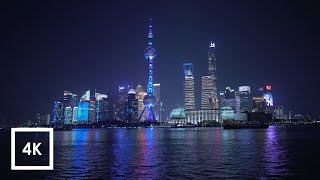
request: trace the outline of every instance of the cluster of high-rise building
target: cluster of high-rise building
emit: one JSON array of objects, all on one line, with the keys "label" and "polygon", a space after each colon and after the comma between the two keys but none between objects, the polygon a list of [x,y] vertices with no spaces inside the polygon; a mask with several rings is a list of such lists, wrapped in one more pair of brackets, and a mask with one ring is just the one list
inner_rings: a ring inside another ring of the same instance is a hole
[{"label": "cluster of high-rise building", "polygon": [[153,37],[151,19],[150,20],[148,39],[148,45],[144,53],[144,55],[148,62],[148,78],[146,92],[139,83],[135,90],[128,86],[119,86],[118,92],[118,96],[115,98],[110,97],[110,95],[100,93],[90,90],[86,91],[79,100],[77,95],[65,90],[64,94],[63,101],[55,101],[53,107],[53,113],[52,124],[58,126],[76,124],[94,124],[98,123],[105,124],[112,121],[119,121],[129,123],[134,123],[144,121],[161,121],[162,107],[162,103],[160,99],[160,84],[154,84],[154,60],[156,56],[156,51],[152,46],[152,41]]},{"label": "cluster of high-rise building", "polygon": [[109,120],[113,115],[113,107],[114,105],[112,99],[108,95],[95,92],[91,90],[87,90],[82,96],[79,100],[77,95],[72,93],[69,91],[64,91],[63,101],[55,101],[53,107],[53,113],[52,124],[56,126],[68,125],[75,124],[93,124],[99,122],[105,122]]},{"label": "cluster of high-rise building", "polygon": [[[140,84],[134,89],[130,86],[119,86],[117,97],[112,97],[108,94],[104,94],[89,90],[80,97],[68,91],[64,91],[63,101],[55,101],[53,105],[52,124],[58,126],[76,124],[84,124],[107,123],[111,121],[120,121],[128,123],[132,123],[144,121],[162,121],[162,103],[160,99],[160,84],[154,83],[154,61],[156,57],[156,52],[152,42],[153,37],[151,19],[150,20],[148,39],[148,45],[144,52],[144,55],[148,63],[148,79],[145,91]],[[273,114],[279,118],[283,118],[283,107],[274,108],[271,85],[264,86],[259,89],[259,94],[253,97],[250,86],[240,86],[236,91],[230,87],[226,87],[224,91],[217,93],[217,71],[215,49],[215,44],[211,41],[208,47],[208,70],[201,78],[201,101],[199,105],[200,108],[196,108],[195,87],[195,78],[193,72],[193,63],[183,63],[184,75],[184,108],[180,108],[173,110],[171,114],[175,118],[179,118],[183,117],[186,123],[197,124],[206,121],[220,121],[231,119],[245,120],[250,115],[243,115],[246,113],[267,114],[265,113]],[[48,117],[38,117],[38,121],[42,123],[48,123]]]},{"label": "cluster of high-rise building", "polygon": [[[112,97],[109,95],[100,93],[90,90],[86,91],[79,100],[76,94],[74,94],[69,91],[64,91],[63,101],[55,101],[53,105],[53,111],[51,124],[56,126],[86,124],[107,124],[113,121],[119,121],[129,123],[134,123],[147,120],[145,114],[146,114],[144,100],[147,95],[140,84],[134,89],[130,88],[130,86],[119,86],[117,97]],[[161,121],[161,111],[162,113],[160,97],[160,84],[153,84],[156,93],[155,94],[156,101],[159,102],[155,108],[154,115],[157,121]],[[44,122],[43,117],[39,116],[39,122]],[[44,125],[49,125],[47,120],[46,123],[38,123]]]},{"label": "cluster of high-rise building", "polygon": [[260,88],[258,94],[253,97],[250,86],[241,86],[236,90],[229,88],[231,87],[226,87],[225,91],[221,91],[219,95],[220,102],[219,100],[221,115],[221,120],[232,119],[236,119],[243,120],[244,114],[242,113],[251,114],[261,114],[262,116],[265,114],[275,115],[272,92],[271,90],[272,86],[268,85]]},{"label": "cluster of high-rise building", "polygon": [[216,64],[215,49],[215,45],[212,41],[209,46],[208,55],[208,72],[203,76],[201,80],[202,84],[201,89],[201,109],[196,109],[195,98],[195,79],[193,73],[193,63],[187,63],[183,64],[184,72],[184,107],[186,112],[186,116],[185,121],[188,123],[197,124],[201,122],[206,120],[211,121],[211,120],[218,121],[219,115],[218,99],[217,95],[216,78],[217,80],[216,73]]},{"label": "cluster of high-rise building", "polygon": [[[259,115],[263,116],[266,114],[271,114],[275,115],[275,111],[273,101],[272,90],[270,85],[264,86],[259,89],[259,93],[257,96],[253,96],[251,92],[250,86],[240,86],[237,91],[227,86],[223,92],[217,93],[217,72],[215,50],[215,44],[211,40],[208,50],[208,71],[201,79],[201,100],[200,109],[196,109],[195,94],[195,78],[193,74],[193,63],[187,63],[183,64],[184,72],[184,107],[186,114],[185,122],[188,123],[197,124],[207,120],[212,121],[222,121],[230,119],[244,120],[248,119],[249,113],[254,114],[253,116]],[[281,115],[280,109],[276,109],[278,117],[282,117]],[[176,108],[173,112],[178,112]],[[173,116],[177,118],[177,115]]]}]

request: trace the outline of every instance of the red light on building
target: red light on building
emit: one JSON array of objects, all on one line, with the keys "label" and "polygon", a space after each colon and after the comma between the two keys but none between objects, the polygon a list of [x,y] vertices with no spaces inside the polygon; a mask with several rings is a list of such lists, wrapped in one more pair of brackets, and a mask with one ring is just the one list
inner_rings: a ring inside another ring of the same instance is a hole
[{"label": "red light on building", "polygon": [[271,90],[273,88],[270,86],[266,86],[266,90]]}]

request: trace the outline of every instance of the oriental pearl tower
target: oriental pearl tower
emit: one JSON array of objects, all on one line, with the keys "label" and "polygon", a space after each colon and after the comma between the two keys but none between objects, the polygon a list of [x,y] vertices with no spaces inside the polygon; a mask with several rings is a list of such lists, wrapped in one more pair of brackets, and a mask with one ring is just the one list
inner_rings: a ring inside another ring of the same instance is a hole
[{"label": "oriental pearl tower", "polygon": [[156,56],[156,51],[152,46],[152,40],[153,36],[152,31],[152,19],[150,18],[149,32],[148,35],[148,46],[144,52],[145,58],[147,59],[148,63],[148,75],[147,90],[147,94],[144,98],[143,102],[145,107],[139,117],[139,122],[141,119],[141,117],[145,117],[145,120],[153,122],[156,121],[154,113],[154,107],[156,103],[156,97],[154,96],[153,79],[153,62]]}]

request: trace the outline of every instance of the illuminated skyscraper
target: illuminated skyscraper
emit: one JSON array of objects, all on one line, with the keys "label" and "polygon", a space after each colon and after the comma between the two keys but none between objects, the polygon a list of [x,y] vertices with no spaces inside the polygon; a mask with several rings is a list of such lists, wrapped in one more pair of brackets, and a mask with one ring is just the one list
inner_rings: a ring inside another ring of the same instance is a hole
[{"label": "illuminated skyscraper", "polygon": [[87,121],[83,118],[84,116],[79,116],[79,111],[82,112],[84,112],[85,107],[86,109],[86,104],[82,104],[84,105],[81,109],[78,105],[78,120],[79,118],[79,117],[82,118],[81,121],[83,123],[91,123],[91,124],[96,122],[95,119],[95,114],[96,116],[95,109],[95,92],[91,90],[87,90],[83,96],[81,98],[81,102],[85,102],[88,103],[88,117],[87,122],[84,121]]},{"label": "illuminated skyscraper", "polygon": [[212,91],[213,89],[212,95],[215,97],[217,97],[217,93],[216,80],[217,79],[216,74],[216,65],[215,48],[215,42],[214,44],[211,40],[208,52],[208,57],[209,67],[208,71],[209,69],[209,75],[212,76],[213,86]]},{"label": "illuminated skyscraper", "polygon": [[193,64],[191,63],[185,63],[184,65],[183,63],[184,71],[185,80],[184,83],[184,97],[185,109],[188,110],[194,110],[195,108],[195,94],[194,85],[193,68]]},{"label": "illuminated skyscraper", "polygon": [[78,122],[78,107],[74,107],[73,110],[72,123],[73,124],[77,124]]},{"label": "illuminated skyscraper", "polygon": [[[149,43],[148,41],[148,46],[145,51],[145,57],[148,61],[148,75],[147,92],[147,96],[145,96],[143,101],[145,106],[145,107],[142,113],[140,114],[139,119],[140,120],[143,115],[147,121],[156,121],[154,113],[154,107],[156,103],[156,97],[154,96],[153,79],[153,73],[154,65],[153,67],[154,62],[153,62],[156,56],[156,51],[152,46],[152,37],[153,39],[152,28],[151,20],[150,18],[149,32],[148,37]],[[146,114],[143,113],[146,112]]]},{"label": "illuminated skyscraper", "polygon": [[252,111],[255,112],[266,112],[266,102],[264,98],[259,96],[260,97],[253,97],[253,107]]},{"label": "illuminated skyscraper", "polygon": [[89,102],[83,101],[84,102],[79,102],[78,105],[78,112],[77,117],[78,123],[83,124],[87,124],[89,119]]},{"label": "illuminated skyscraper", "polygon": [[130,89],[128,93],[127,106],[127,123],[136,123],[138,120],[138,99],[136,99],[136,94],[135,90],[131,89]]},{"label": "illuminated skyscraper", "polygon": [[66,125],[70,125],[72,123],[73,113],[73,108],[70,106],[66,107],[65,106],[64,115],[64,124]]},{"label": "illuminated skyscraper", "polygon": [[64,91],[63,102],[63,108],[64,106],[63,113],[63,120],[64,124],[70,124],[72,123],[73,115],[73,109],[76,105],[77,107],[77,95],[72,93],[69,91]]},{"label": "illuminated skyscraper", "polygon": [[[143,87],[139,84],[136,88],[136,97],[138,100],[138,115],[142,115],[141,114],[143,111],[145,106],[144,105],[143,101],[144,97],[148,94],[145,92],[144,93]],[[141,116],[139,120],[141,121],[145,121],[145,115]]]},{"label": "illuminated skyscraper", "polygon": [[[225,91],[222,93],[220,93],[221,108],[223,107],[231,107],[235,114],[240,112],[240,97],[238,93],[234,90],[229,87],[226,87]],[[223,108],[225,109],[227,108]]]},{"label": "illuminated skyscraper", "polygon": [[240,105],[240,112],[251,112],[252,106],[252,99],[251,95],[250,86],[240,86],[239,89]]},{"label": "illuminated skyscraper", "polygon": [[201,97],[201,109],[213,109],[213,98],[214,100],[213,91],[213,81],[212,76],[203,76],[202,79]]},{"label": "illuminated skyscraper", "polygon": [[73,107],[77,106],[77,95],[72,93],[69,91],[64,91],[63,103],[64,107],[69,107],[67,106]]},{"label": "illuminated skyscraper", "polygon": [[127,117],[127,107],[126,103],[127,99],[127,94],[130,88],[130,86],[128,85],[124,86],[119,86],[118,93],[118,98],[116,106],[115,115],[116,116],[115,119],[121,121],[125,121]]},{"label": "illuminated skyscraper", "polygon": [[156,84],[153,84],[154,90],[154,96],[156,97],[157,103],[155,104],[154,111],[155,117],[158,122],[161,118],[161,110],[160,112],[161,108],[160,110],[161,103],[160,94],[160,83]]},{"label": "illuminated skyscraper", "polygon": [[56,101],[54,102],[53,111],[53,124],[57,126],[59,126],[63,125],[63,103],[59,102],[60,101]]},{"label": "illuminated skyscraper", "polygon": [[96,114],[95,119],[96,117],[96,122],[101,123],[105,123],[108,121],[112,120],[112,115],[113,110],[112,101],[110,97],[108,95],[104,94],[96,93],[96,97],[95,106]]},{"label": "illuminated skyscraper", "polygon": [[216,73],[216,65],[215,48],[215,44],[211,41],[208,52],[208,75],[202,77],[202,88],[201,107],[203,109],[218,109],[218,101],[217,95],[216,78],[217,80]]}]

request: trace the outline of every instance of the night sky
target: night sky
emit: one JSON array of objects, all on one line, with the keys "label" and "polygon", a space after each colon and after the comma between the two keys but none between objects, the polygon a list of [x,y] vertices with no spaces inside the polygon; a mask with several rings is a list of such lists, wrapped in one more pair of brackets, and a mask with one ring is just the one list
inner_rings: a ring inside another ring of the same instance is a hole
[{"label": "night sky", "polygon": [[319,59],[320,8],[315,2],[295,1],[194,1],[116,1],[1,1],[0,7],[1,21],[1,90],[2,100],[0,112],[3,120],[22,121],[35,118],[36,113],[52,113],[53,100],[62,100],[64,90],[68,90],[81,96],[87,89],[96,89],[100,93],[116,92],[118,85],[123,84],[136,85],[140,83],[145,87],[147,79],[147,62],[144,56],[144,51],[147,46],[147,37],[149,20],[152,16],[154,38],[153,43],[158,55],[155,61],[155,83],[161,83],[161,97],[167,113],[178,105],[183,105],[183,63],[192,62],[194,66],[196,97],[196,106],[200,107],[201,76],[206,75],[208,67],[207,53],[210,40],[214,41],[216,45],[218,84],[219,91],[230,85],[234,89],[241,85],[250,85],[253,91],[257,92],[260,86],[268,83],[272,85],[275,105],[283,105],[286,111],[290,109],[293,113],[312,114],[319,114],[319,92],[320,86]]}]

